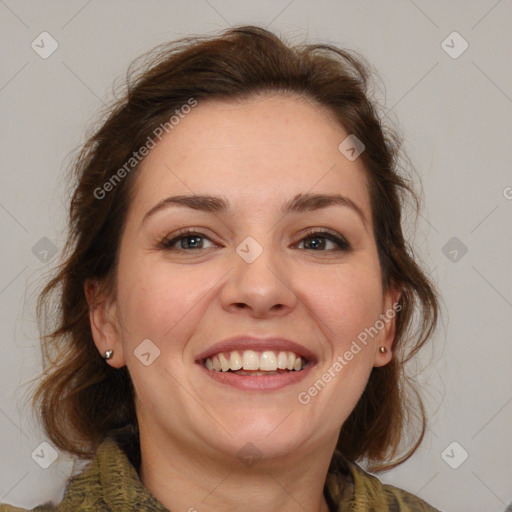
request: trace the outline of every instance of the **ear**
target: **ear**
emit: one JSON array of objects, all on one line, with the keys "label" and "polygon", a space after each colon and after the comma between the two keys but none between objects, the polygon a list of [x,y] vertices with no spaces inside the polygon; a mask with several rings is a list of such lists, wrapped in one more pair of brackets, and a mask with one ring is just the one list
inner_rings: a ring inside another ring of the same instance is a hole
[{"label": "ear", "polygon": [[[393,286],[383,295],[382,310],[379,319],[382,322],[383,326],[380,330],[379,334],[376,338],[376,342],[374,348],[375,352],[374,361],[374,366],[377,367],[383,366],[389,363],[393,357],[392,349],[395,338],[396,328],[396,316],[402,308],[398,302],[401,294],[401,288],[397,286]],[[381,347],[385,348],[385,352],[381,352]]]},{"label": "ear", "polygon": [[88,279],[84,285],[84,291],[89,307],[89,315],[92,335],[95,344],[102,358],[107,350],[113,350],[113,356],[105,362],[113,367],[119,368],[125,365],[121,336],[121,331],[117,316],[116,301],[101,291],[101,286],[97,281]]}]

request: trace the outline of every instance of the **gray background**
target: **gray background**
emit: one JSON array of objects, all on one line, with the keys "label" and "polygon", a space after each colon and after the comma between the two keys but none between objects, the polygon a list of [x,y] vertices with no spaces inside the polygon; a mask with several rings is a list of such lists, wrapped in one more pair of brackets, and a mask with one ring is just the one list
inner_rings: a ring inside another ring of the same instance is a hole
[{"label": "gray background", "polygon": [[[386,88],[376,95],[405,132],[406,148],[424,184],[424,208],[416,224],[415,243],[427,268],[439,286],[445,301],[444,325],[419,363],[428,367],[419,377],[429,409],[430,425],[424,444],[412,459],[397,469],[380,475],[381,479],[409,490],[443,510],[457,512],[501,512],[512,499],[512,379],[511,364],[512,271],[512,195],[511,154],[512,96],[511,37],[512,5],[510,0],[449,1],[399,0],[393,2],[363,1],[294,0],[237,2],[225,0],[163,1],[26,1],[0,0],[0,40],[2,44],[0,73],[1,145],[0,231],[2,239],[2,264],[0,268],[0,308],[2,336],[0,366],[0,500],[29,508],[48,499],[61,499],[64,483],[73,469],[72,460],[62,455],[46,470],[32,456],[46,439],[26,406],[27,381],[39,371],[40,355],[33,307],[37,291],[58,257],[44,250],[63,247],[68,192],[62,181],[68,155],[81,141],[100,107],[111,101],[113,79],[122,78],[132,59],[158,43],[187,35],[210,33],[241,23],[261,24],[295,40],[326,41],[359,51],[375,66]],[[49,32],[60,47],[45,60],[30,46],[43,30]],[[449,34],[456,30],[470,46],[455,59],[445,51],[458,52],[463,41]]]}]

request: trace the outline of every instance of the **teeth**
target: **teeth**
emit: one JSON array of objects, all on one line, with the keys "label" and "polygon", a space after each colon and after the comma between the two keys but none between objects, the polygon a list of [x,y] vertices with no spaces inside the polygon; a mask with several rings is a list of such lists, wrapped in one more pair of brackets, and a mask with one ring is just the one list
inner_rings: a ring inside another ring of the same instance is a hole
[{"label": "teeth", "polygon": [[229,370],[229,363],[228,361],[223,353],[219,353],[219,360],[221,365],[221,369],[224,373],[225,372]]},{"label": "teeth", "polygon": [[242,357],[238,351],[233,351],[232,353],[231,351],[230,364],[230,368],[233,372],[234,371],[241,369],[243,365],[242,362]]},{"label": "teeth", "polygon": [[287,356],[286,352],[284,352],[280,351],[277,360],[277,367],[280,369],[287,369],[288,356]]},{"label": "teeth", "polygon": [[301,357],[292,352],[278,351],[265,351],[261,353],[252,350],[234,351],[230,353],[220,353],[208,358],[203,362],[208,370],[227,372],[230,371],[246,370],[268,372],[267,374],[276,374],[278,369],[283,370],[292,370],[296,371],[301,370],[306,363]]},{"label": "teeth", "polygon": [[260,369],[260,360],[258,355],[255,351],[247,350],[243,352],[242,360],[243,362],[243,370],[256,370]]},{"label": "teeth", "polygon": [[277,370],[277,359],[274,352],[270,351],[266,351],[261,354],[260,360],[260,369],[264,371],[273,371]]},{"label": "teeth", "polygon": [[220,361],[217,355],[216,355],[212,357],[213,369],[216,371],[221,371],[221,366]]}]

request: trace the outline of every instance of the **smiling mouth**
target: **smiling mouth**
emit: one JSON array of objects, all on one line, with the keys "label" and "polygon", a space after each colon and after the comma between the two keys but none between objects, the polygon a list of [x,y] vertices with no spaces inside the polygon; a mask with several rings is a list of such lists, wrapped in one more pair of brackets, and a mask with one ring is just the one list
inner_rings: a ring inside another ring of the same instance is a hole
[{"label": "smiling mouth", "polygon": [[266,376],[301,371],[307,366],[308,362],[305,358],[291,351],[264,351],[245,350],[241,351],[222,352],[206,358],[202,360],[202,364],[210,371],[217,372],[232,373],[241,376]]}]

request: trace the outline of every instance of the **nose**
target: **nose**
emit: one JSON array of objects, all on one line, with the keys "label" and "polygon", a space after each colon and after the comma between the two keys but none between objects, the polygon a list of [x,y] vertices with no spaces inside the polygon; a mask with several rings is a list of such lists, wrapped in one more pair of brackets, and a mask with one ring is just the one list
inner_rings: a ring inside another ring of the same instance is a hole
[{"label": "nose", "polygon": [[285,269],[285,261],[270,248],[263,248],[262,253],[253,261],[249,263],[237,253],[234,254],[234,268],[228,274],[228,279],[221,292],[222,307],[232,313],[244,310],[254,318],[261,318],[281,316],[288,314],[295,308],[298,300],[292,289],[292,280]]}]

